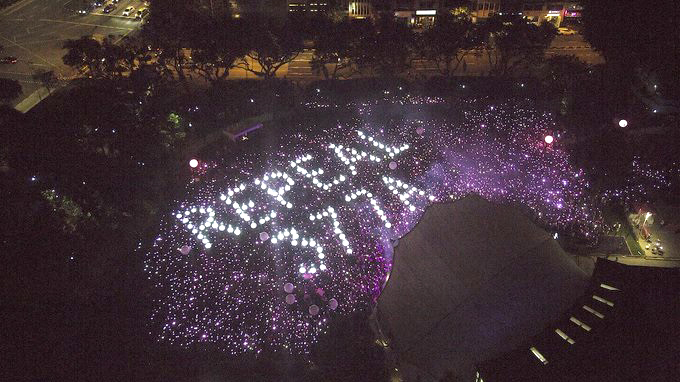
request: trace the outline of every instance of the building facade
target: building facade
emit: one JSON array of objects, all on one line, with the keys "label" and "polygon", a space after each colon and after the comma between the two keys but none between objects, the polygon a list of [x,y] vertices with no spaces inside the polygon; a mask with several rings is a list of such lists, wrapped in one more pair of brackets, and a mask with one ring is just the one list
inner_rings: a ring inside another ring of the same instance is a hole
[{"label": "building facade", "polygon": [[502,5],[501,0],[476,0],[470,1],[469,10],[473,22],[477,22],[482,21],[487,19],[495,14],[502,12]]},{"label": "building facade", "polygon": [[288,9],[289,13],[327,13],[329,10],[329,4],[327,0],[292,0],[288,2]]},{"label": "building facade", "polygon": [[546,21],[552,23],[557,27],[578,24],[580,21],[582,7],[575,2],[555,2],[536,0],[525,0],[522,5],[522,15],[532,22],[538,23]]}]

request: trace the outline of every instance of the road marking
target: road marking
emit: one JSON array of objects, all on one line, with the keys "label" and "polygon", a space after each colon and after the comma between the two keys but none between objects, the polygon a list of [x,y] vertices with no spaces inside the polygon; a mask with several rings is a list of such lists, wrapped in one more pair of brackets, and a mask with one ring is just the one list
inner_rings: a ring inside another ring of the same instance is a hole
[{"label": "road marking", "polygon": [[57,68],[57,65],[55,65],[43,57],[33,52],[29,49],[20,44],[19,44],[0,35],[0,38],[9,42],[24,50],[28,52],[32,55],[40,59],[48,64],[53,67]]},{"label": "road marking", "polygon": [[131,33],[132,30],[129,30],[123,34],[119,39],[114,42],[115,46],[116,45],[130,33]]},{"label": "road marking", "polygon": [[125,16],[121,15],[109,14],[94,12],[90,12],[91,15],[108,17],[117,18],[121,18],[123,19],[135,21],[135,18],[131,16]]},{"label": "road marking", "polygon": [[0,11],[0,15],[8,15],[13,13],[29,4],[33,2],[35,0],[25,0],[17,3],[4,9],[3,11]]},{"label": "road marking", "polygon": [[68,38],[60,38],[58,39],[43,40],[31,41],[23,42],[24,45],[39,44],[41,44],[51,42],[62,41],[71,40]]},{"label": "road marking", "polygon": [[19,75],[28,76],[32,76],[32,73],[13,72],[11,72],[13,71],[0,71],[0,74],[4,74]]},{"label": "road marking", "polygon": [[75,22],[59,20],[45,19],[41,19],[38,21],[51,22],[58,23],[62,23],[78,25],[89,26],[105,28],[116,29],[126,30],[131,31],[135,29],[135,28],[116,27],[103,25],[96,24],[84,23]]}]

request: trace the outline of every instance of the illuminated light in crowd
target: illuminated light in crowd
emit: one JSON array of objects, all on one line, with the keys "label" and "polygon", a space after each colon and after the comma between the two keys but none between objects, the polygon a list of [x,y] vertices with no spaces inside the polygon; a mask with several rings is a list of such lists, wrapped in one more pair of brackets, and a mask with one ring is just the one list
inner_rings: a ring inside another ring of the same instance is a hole
[{"label": "illuminated light in crowd", "polygon": [[[551,232],[592,239],[598,234],[594,223],[599,217],[598,209],[591,204],[586,174],[572,166],[564,147],[545,150],[535,140],[546,132],[556,129],[552,117],[524,104],[509,103],[490,106],[482,101],[457,101],[460,118],[421,120],[408,118],[384,124],[361,122],[375,120],[370,103],[352,104],[347,110],[355,110],[359,119],[341,126],[303,126],[273,149],[256,151],[202,166],[210,171],[187,184],[186,198],[179,200],[159,229],[160,241],[154,241],[144,261],[145,271],[158,293],[151,318],[153,335],[171,344],[186,346],[206,341],[230,354],[278,350],[307,354],[331,319],[366,308],[379,294],[391,264],[391,243],[408,233],[428,206],[439,200],[455,200],[473,192],[492,202],[522,205],[539,224],[551,227]],[[397,105],[438,105],[448,102],[440,98],[404,96],[393,101]],[[639,165],[639,172],[652,179],[663,177]],[[334,105],[307,104],[307,108],[324,109]],[[398,171],[390,170],[390,162],[398,163]]]}]

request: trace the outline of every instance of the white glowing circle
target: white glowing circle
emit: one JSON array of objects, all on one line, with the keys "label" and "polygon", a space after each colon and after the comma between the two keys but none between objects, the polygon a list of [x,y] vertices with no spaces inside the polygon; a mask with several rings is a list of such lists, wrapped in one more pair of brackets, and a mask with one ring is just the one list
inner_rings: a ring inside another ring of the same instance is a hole
[{"label": "white glowing circle", "polygon": [[552,135],[546,135],[544,139],[544,141],[548,144],[549,144],[553,143],[554,139]]},{"label": "white glowing circle", "polygon": [[195,168],[198,167],[199,163],[197,159],[191,159],[189,162],[189,164],[191,168]]},{"label": "white glowing circle", "polygon": [[627,120],[623,119],[620,119],[618,123],[620,127],[625,128],[628,124]]},{"label": "white glowing circle", "polygon": [[300,267],[299,269],[299,273],[303,274],[306,273],[306,268],[304,267]]},{"label": "white glowing circle", "polygon": [[321,264],[319,268],[321,271],[325,271],[326,269],[326,268],[325,264]]}]

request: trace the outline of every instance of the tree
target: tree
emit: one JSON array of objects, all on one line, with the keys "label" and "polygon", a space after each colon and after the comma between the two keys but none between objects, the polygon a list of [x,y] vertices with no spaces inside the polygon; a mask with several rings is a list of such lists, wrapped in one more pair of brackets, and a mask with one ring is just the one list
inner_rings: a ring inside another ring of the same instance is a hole
[{"label": "tree", "polygon": [[272,78],[281,67],[294,59],[302,52],[304,48],[302,35],[298,33],[289,20],[283,20],[272,18],[263,19],[257,16],[252,16],[247,20],[243,21],[242,38],[246,39],[249,52],[237,63],[238,67],[265,78]]},{"label": "tree", "polygon": [[245,29],[240,19],[227,19],[222,21],[214,20],[206,20],[204,26],[208,27],[205,33],[196,33],[201,37],[197,39],[196,44],[192,52],[192,60],[196,66],[195,71],[209,82],[214,82],[226,79],[237,61],[243,58],[248,52],[248,46],[242,37],[240,32]]},{"label": "tree", "polygon": [[186,79],[184,68],[188,61],[187,50],[191,45],[190,41],[194,34],[194,27],[201,22],[197,15],[197,9],[191,1],[187,2],[178,0],[162,0],[152,2],[150,14],[142,30],[142,39],[158,53],[157,62],[163,69],[163,74],[171,78],[177,77],[181,82]]},{"label": "tree", "polygon": [[51,91],[58,83],[58,79],[55,74],[53,70],[48,71],[42,70],[38,70],[33,74],[32,78],[35,80],[40,82],[48,91],[49,94]]},{"label": "tree", "polygon": [[68,40],[63,43],[63,48],[68,50],[66,54],[61,58],[64,64],[79,70],[85,67],[88,69],[91,75],[96,77],[101,74],[102,57],[103,57],[101,44],[96,40],[88,36],[84,36],[76,40]]},{"label": "tree", "polygon": [[19,82],[15,80],[3,78],[0,78],[0,102],[8,104],[19,96],[22,92],[22,88]]},{"label": "tree", "polygon": [[356,62],[355,57],[358,43],[366,34],[365,22],[359,20],[355,21],[343,20],[343,21],[331,24],[319,31],[314,41],[314,55],[311,61],[311,65],[314,72],[323,74],[325,79],[337,79],[341,77],[348,78],[357,72]]},{"label": "tree", "polygon": [[521,70],[526,70],[536,67],[544,60],[545,52],[556,34],[556,29],[552,24],[544,22],[537,26],[518,17],[508,20],[495,16],[486,23],[483,33],[487,46],[487,56],[491,69],[491,74],[498,76],[510,76]]},{"label": "tree", "polygon": [[422,54],[426,59],[435,63],[441,75],[448,77],[454,73],[462,62],[465,57],[479,42],[473,28],[470,18],[465,14],[453,15],[445,13],[437,16],[434,26],[422,33],[420,40],[420,47]]},{"label": "tree", "polygon": [[646,11],[644,17],[631,17],[630,9],[639,3],[633,0],[582,0],[583,12],[584,38],[604,56],[607,66],[609,85],[614,87],[613,94],[626,94],[634,78],[636,69],[651,74],[658,79],[658,90],[673,98],[680,98],[680,68],[677,64],[680,60],[680,36],[677,25],[677,16],[667,9],[675,9],[677,3],[672,0],[651,0],[645,3]]},{"label": "tree", "polygon": [[151,63],[152,59],[148,46],[141,38],[135,37],[125,36],[119,44],[121,48],[118,59],[118,64],[124,72],[128,72],[131,75],[143,65],[154,65]]},{"label": "tree", "polygon": [[359,41],[357,53],[358,57],[355,58],[361,67],[365,67],[369,66],[383,76],[393,76],[402,72],[410,66],[410,62],[414,48],[414,44],[415,40],[413,32],[405,25],[397,22],[390,17],[383,17],[376,22],[375,33],[370,34]]},{"label": "tree", "polygon": [[540,71],[539,76],[542,81],[547,88],[553,90],[560,98],[560,110],[562,114],[566,114],[571,108],[573,97],[573,92],[576,87],[588,79],[589,69],[588,65],[581,61],[575,55],[564,56],[560,55],[546,59]]}]

